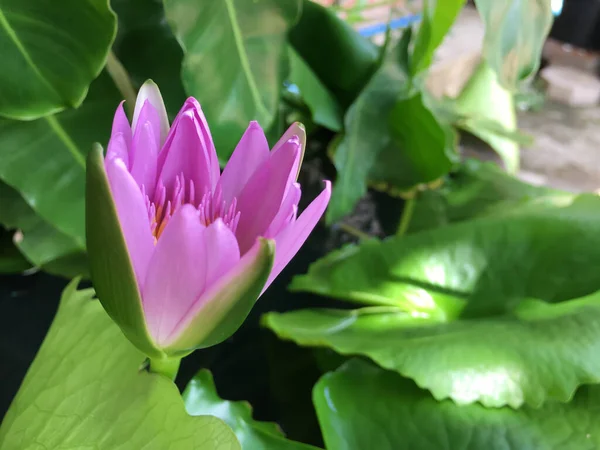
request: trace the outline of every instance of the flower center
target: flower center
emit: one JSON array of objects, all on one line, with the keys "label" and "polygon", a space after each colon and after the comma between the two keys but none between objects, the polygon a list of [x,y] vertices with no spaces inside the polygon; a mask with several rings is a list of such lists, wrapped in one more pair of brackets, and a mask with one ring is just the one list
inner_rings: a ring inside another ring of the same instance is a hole
[{"label": "flower center", "polygon": [[153,201],[148,197],[142,185],[142,193],[145,197],[152,233],[156,243],[160,237],[169,221],[179,207],[185,204],[190,204],[198,210],[198,218],[205,227],[209,225],[220,217],[225,224],[235,234],[241,213],[237,209],[237,199],[233,199],[229,206],[222,198],[222,192],[218,185],[214,192],[210,188],[206,188],[199,203],[196,199],[196,193],[193,181],[186,182],[185,177],[181,174],[176,178],[174,187],[170,196],[161,180],[158,181]]}]

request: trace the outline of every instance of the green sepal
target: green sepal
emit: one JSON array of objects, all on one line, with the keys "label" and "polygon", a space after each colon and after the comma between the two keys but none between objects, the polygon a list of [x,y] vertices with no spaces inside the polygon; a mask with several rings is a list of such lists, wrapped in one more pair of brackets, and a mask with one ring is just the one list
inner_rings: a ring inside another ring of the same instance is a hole
[{"label": "green sepal", "polygon": [[148,332],[144,317],[141,298],[132,264],[121,228],[104,166],[103,151],[99,144],[95,144],[88,155],[86,181],[86,236],[91,276],[98,298],[106,311],[130,341],[150,358],[164,358],[165,354],[155,346]]},{"label": "green sepal", "polygon": [[182,333],[171,343],[165,346],[164,351],[171,356],[184,356],[195,349],[209,347],[220,343],[232,335],[241,326],[259,297],[272,269],[275,253],[275,241],[259,237],[259,248],[253,263],[238,275],[233,282],[223,285],[195,316]]}]

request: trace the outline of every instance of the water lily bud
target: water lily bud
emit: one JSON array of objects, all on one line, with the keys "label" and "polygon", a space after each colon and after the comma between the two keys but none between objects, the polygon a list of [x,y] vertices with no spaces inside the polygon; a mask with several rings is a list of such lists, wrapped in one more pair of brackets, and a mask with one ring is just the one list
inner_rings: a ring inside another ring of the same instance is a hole
[{"label": "water lily bud", "polygon": [[298,251],[324,212],[330,197],[330,183],[326,181],[323,192],[297,217],[301,189],[296,180],[305,147],[305,132],[301,125],[293,124],[271,151],[260,125],[251,122],[222,173],[208,125],[198,102],[191,97],[187,100],[170,127],[160,92],[154,83],[148,82],[140,89],[131,126],[120,104],[115,116],[105,158],[99,145],[90,152],[88,159],[86,205],[86,231],[92,278],[98,296],[105,309],[130,340],[151,358],[181,357],[195,349],[218,344],[237,330],[258,298]]}]

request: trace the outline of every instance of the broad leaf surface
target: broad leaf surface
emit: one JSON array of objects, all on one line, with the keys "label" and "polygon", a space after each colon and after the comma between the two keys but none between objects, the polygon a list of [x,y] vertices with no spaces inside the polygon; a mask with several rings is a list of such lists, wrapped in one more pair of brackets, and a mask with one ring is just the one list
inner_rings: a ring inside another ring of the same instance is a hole
[{"label": "broad leaf surface", "polygon": [[111,79],[104,73],[92,84],[88,97],[80,108],[28,122],[0,120],[0,179],[17,190],[42,219],[61,232],[74,239],[78,246],[85,246],[84,220],[85,156],[95,141],[106,143],[110,135],[113,114],[120,100],[120,96]]},{"label": "broad leaf surface", "polygon": [[27,0],[4,0],[0,6],[0,47],[2,51],[2,70],[0,74],[0,116],[14,119],[31,120],[72,107],[77,107],[83,102],[91,82],[98,76],[104,65],[116,31],[116,19],[107,0],[62,0],[59,7],[53,1]]},{"label": "broad leaf surface", "polygon": [[339,450],[350,450],[371,448],[381,450],[505,450],[509,449],[532,450],[591,450],[600,447],[600,389],[596,386],[580,389],[570,404],[550,403],[539,409],[525,407],[516,411],[507,407],[500,409],[488,409],[478,405],[458,406],[450,401],[438,402],[411,381],[362,361],[353,360],[336,371],[324,375],[314,388],[313,396],[327,448]]},{"label": "broad leaf surface", "polygon": [[189,383],[183,393],[183,397],[187,412],[192,416],[210,415],[220,418],[232,428],[243,450],[316,450],[316,447],[286,439],[276,423],[260,422],[253,419],[251,406],[246,402],[234,402],[221,399],[217,392],[211,373],[206,370],[201,370]]},{"label": "broad leaf surface", "polygon": [[186,96],[181,79],[181,71],[183,56],[182,50],[165,18],[163,0],[111,0],[111,5],[117,14],[119,23],[118,33],[114,44],[113,50],[128,72],[134,84],[139,87],[150,78],[159,86],[171,121],[175,116],[185,101]]},{"label": "broad leaf surface", "polygon": [[283,68],[287,58],[286,33],[298,18],[300,11],[299,0],[264,0],[253,2],[241,0],[206,1],[186,0],[164,0],[167,18],[184,51],[182,78],[186,92],[199,100],[207,117],[220,160],[225,163],[251,120],[257,120],[263,128],[268,129],[274,121],[283,80]]},{"label": "broad leaf surface", "polygon": [[478,401],[489,407],[510,406],[518,408],[525,404],[539,407],[548,399],[568,402],[580,384],[600,382],[600,362],[596,356],[600,350],[600,293],[583,298],[554,305],[530,300],[514,313],[479,319],[463,319],[447,322],[424,317],[415,317],[399,309],[375,307],[356,310],[301,310],[282,314],[268,313],[264,321],[281,337],[292,340],[301,345],[329,347],[344,355],[362,355],[370,358],[383,367],[395,371],[414,380],[420,386],[430,390],[437,400],[451,398],[459,404],[466,404]]},{"label": "broad leaf surface", "polygon": [[[450,397],[463,402],[480,400],[489,405],[541,404],[547,397],[566,401],[579,383],[598,382],[593,353],[598,350],[596,296],[583,303],[566,301],[592,294],[600,289],[600,283],[595,268],[600,264],[598,217],[600,213],[600,198],[591,195],[567,196],[550,200],[517,202],[509,208],[498,207],[478,218],[382,241],[370,240],[335,251],[313,264],[308,273],[294,278],[290,289],[312,292],[375,307],[364,311],[359,322],[356,313],[326,313],[320,326],[315,312],[299,312],[281,316],[268,316],[269,323],[280,335],[311,345],[329,345],[345,353],[365,353],[386,367],[392,367],[431,390],[439,398]],[[556,305],[553,319],[523,316],[533,299]],[[391,326],[388,346],[381,345],[384,326]],[[447,373],[456,374],[458,387],[450,379]],[[348,336],[356,337],[353,345],[346,346]],[[364,325],[381,322],[377,327]],[[343,335],[341,342],[332,341]]]},{"label": "broad leaf surface", "polygon": [[312,115],[312,120],[317,124],[334,131],[340,131],[342,128],[342,111],[337,101],[312,71],[311,69],[292,47],[289,48],[290,62],[290,82],[297,86],[301,97],[308,107]]},{"label": "broad leaf surface", "polygon": [[332,252],[311,265],[307,274],[296,276],[291,283],[291,290],[307,291],[364,304],[400,306],[408,310],[430,314],[454,315],[457,307],[455,300],[443,301],[447,297],[464,299],[469,314],[489,315],[509,311],[525,298],[537,298],[550,302],[558,302],[586,295],[600,289],[596,268],[600,260],[600,197],[588,194],[558,198],[556,204],[531,203],[505,210],[498,208],[494,214],[406,236],[389,238],[383,241],[370,240]]},{"label": "broad leaf surface", "polygon": [[91,289],[76,291],[76,282],[72,282],[65,290],[54,322],[0,428],[0,449],[67,448],[124,449],[216,449],[231,450],[240,448],[231,430],[219,419],[209,416],[191,417],[186,413],[182,399],[175,385],[165,377],[148,373],[140,369],[145,357],[131,345],[105,313],[98,301],[92,299],[94,293]]},{"label": "broad leaf surface", "polygon": [[371,169],[369,175],[370,181],[376,185],[381,185],[402,191],[408,191],[419,185],[434,181],[448,173],[458,159],[456,148],[457,137],[455,132],[450,125],[438,118],[427,103],[428,99],[425,93],[418,92],[406,98],[401,98],[390,111],[389,118],[389,126],[393,144],[385,147]]},{"label": "broad leaf surface", "polygon": [[331,10],[311,0],[302,0],[302,13],[299,21],[291,30],[289,35],[290,43],[326,87],[332,92],[343,107],[347,107],[353,103],[377,67],[380,49],[374,44],[362,36],[351,26],[339,17]]},{"label": "broad leaf surface", "polygon": [[[334,148],[333,161],[337,170],[337,177],[325,218],[330,223],[335,222],[351,212],[357,202],[366,192],[369,173],[383,151],[393,145],[389,124],[387,118],[394,107],[400,94],[407,89],[408,78],[405,70],[398,62],[401,46],[390,53],[390,57],[375,74],[346,113],[344,121],[345,131],[340,140]],[[391,151],[398,151],[395,145]],[[404,47],[409,42],[403,42]]]},{"label": "broad leaf surface", "polygon": [[81,275],[88,276],[88,271],[85,248],[81,246],[72,238],[58,231],[38,216],[16,191],[0,181],[0,223],[9,229],[14,243],[27,260],[33,265],[54,274],[70,277]]}]

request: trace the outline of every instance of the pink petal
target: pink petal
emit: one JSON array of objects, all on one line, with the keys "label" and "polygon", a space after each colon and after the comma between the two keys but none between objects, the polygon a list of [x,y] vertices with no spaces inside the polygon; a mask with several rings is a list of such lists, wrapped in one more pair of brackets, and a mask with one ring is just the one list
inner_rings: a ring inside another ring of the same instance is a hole
[{"label": "pink petal", "polygon": [[[222,277],[230,272],[237,265],[240,260],[240,254],[237,241],[234,235],[221,219],[218,219],[206,228],[203,238],[203,247],[196,248],[196,252],[200,253],[204,257],[205,261],[204,266],[206,270],[204,278],[204,288],[202,294],[195,297],[179,321],[172,330],[171,334],[165,338],[165,342],[170,341],[173,335],[178,335],[190,320],[202,307],[206,301],[209,301],[209,297],[204,296],[204,293],[211,289],[214,284],[219,282]],[[217,297],[214,301],[220,301]]]},{"label": "pink petal", "polygon": [[123,160],[115,158],[105,160],[105,165],[113,199],[115,203],[121,227],[139,287],[141,292],[151,256],[154,251],[154,239],[151,232],[145,201],[139,188],[135,181],[128,171]]},{"label": "pink petal", "polygon": [[271,154],[269,158],[251,177],[239,196],[237,205],[240,216],[236,234],[242,255],[253,246],[257,237],[263,236],[279,211],[288,187],[288,180],[299,152],[299,148],[294,146],[284,146],[282,150]]},{"label": "pink petal", "polygon": [[279,140],[274,146],[271,152],[276,152],[283,146],[292,138],[297,137],[299,144],[301,147],[301,151],[299,154],[298,159],[295,165],[296,171],[294,181],[297,179],[304,155],[305,151],[306,143],[306,133],[305,128],[301,122],[295,122],[289,127]]},{"label": "pink petal", "polygon": [[[219,177],[214,175],[208,149],[206,147],[195,116],[193,111],[189,110],[179,116],[174,123],[161,154],[165,155],[159,177],[169,192],[173,189],[176,177],[182,173],[187,183],[193,181],[195,189],[195,198],[200,200],[207,189],[213,189]],[[159,154],[159,167],[161,167],[160,156]]]},{"label": "pink petal", "polygon": [[[154,128],[155,135],[159,141],[160,146],[165,140],[169,130],[169,124],[166,109],[158,86],[150,80],[149,80],[143,84],[138,93],[132,121],[132,130],[135,132],[142,111],[146,103],[148,103],[153,107],[157,120],[155,124],[157,128]],[[141,123],[145,123],[143,119]]]},{"label": "pink petal", "polygon": [[[198,300],[194,307],[173,332],[164,345],[179,350],[196,348],[200,345],[213,345],[227,338],[241,323],[245,316],[241,315],[248,312],[258,297],[258,292],[253,292],[264,279],[264,272],[270,268],[272,262],[274,246],[266,240],[257,240],[254,246],[235,264],[209,287]],[[213,332],[217,325],[227,321],[226,317],[237,307],[242,309],[237,309],[229,321],[228,330],[222,330],[228,334],[212,337],[212,342],[204,341]]]},{"label": "pink petal", "polygon": [[276,245],[275,259],[272,271],[266,284],[263,291],[267,288],[285,267],[304,243],[316,225],[323,214],[328,204],[331,194],[331,182],[325,181],[325,188],[313,202],[307,207],[296,221],[287,226],[280,234],[275,237]]},{"label": "pink petal", "polygon": [[203,144],[207,150],[210,163],[210,171],[213,182],[212,188],[214,189],[220,175],[220,167],[218,158],[207,121],[199,103],[195,98],[191,97],[185,101],[184,107],[190,107],[194,114],[199,131],[201,135]]},{"label": "pink petal", "polygon": [[129,145],[127,144],[125,136],[121,132],[113,134],[108,144],[106,156],[105,160],[119,159],[123,161],[127,169],[130,167],[129,150]]},{"label": "pink petal", "polygon": [[207,227],[205,235],[205,247],[203,251],[210,263],[207,267],[206,278],[207,289],[219,278],[231,269],[240,260],[240,252],[236,237],[220,218]]},{"label": "pink petal", "polygon": [[229,204],[233,199],[238,196],[252,175],[269,157],[269,148],[267,140],[261,127],[256,121],[252,121],[243,135],[235,149],[222,174],[219,182],[223,193],[223,199]]},{"label": "pink petal", "polygon": [[128,149],[131,144],[132,134],[130,125],[124,110],[123,105],[124,101],[122,101],[116,111],[113,121],[112,128],[111,139],[117,134],[122,134]]},{"label": "pink petal", "polygon": [[296,158],[295,158],[286,183],[286,190],[285,194],[287,195],[287,192],[296,180],[299,173],[302,155],[302,145],[298,136],[293,136],[287,141],[283,143],[277,148],[272,151],[272,156],[282,152],[289,152],[296,151]]},{"label": "pink petal", "polygon": [[133,148],[135,148],[135,156],[131,166],[131,174],[140,187],[144,186],[146,192],[153,193],[156,182],[157,163],[158,147],[159,143],[153,131],[153,127],[149,121],[148,122],[139,124],[133,138]]},{"label": "pink petal", "polygon": [[205,227],[199,222],[197,209],[190,205],[184,205],[177,210],[169,222],[157,243],[155,251],[149,264],[142,294],[144,312],[149,331],[155,341],[159,344],[170,334],[173,328],[184,316],[192,304],[204,290],[207,256],[203,251]]},{"label": "pink petal", "polygon": [[281,206],[279,211],[265,234],[265,238],[273,238],[278,234],[290,223],[296,219],[297,206],[301,197],[301,186],[297,183],[293,183],[286,196]]}]

